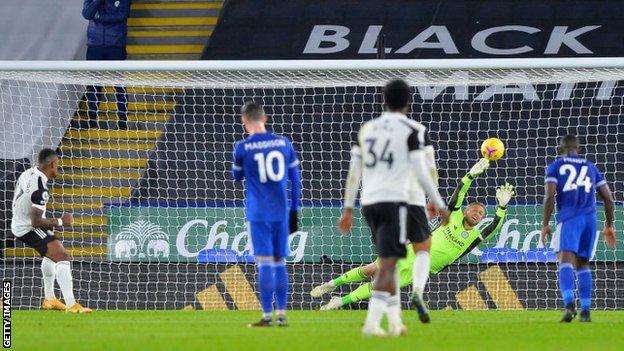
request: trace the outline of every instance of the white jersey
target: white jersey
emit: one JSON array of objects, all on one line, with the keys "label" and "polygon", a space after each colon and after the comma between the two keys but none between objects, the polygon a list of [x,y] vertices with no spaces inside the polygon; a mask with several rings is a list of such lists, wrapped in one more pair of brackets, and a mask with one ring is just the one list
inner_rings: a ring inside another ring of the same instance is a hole
[{"label": "white jersey", "polygon": [[361,205],[369,205],[384,202],[409,202],[408,190],[410,179],[414,178],[412,169],[413,165],[409,156],[412,151],[423,151],[429,140],[426,128],[421,124],[408,118],[403,114],[395,112],[385,112],[379,117],[363,124],[358,136],[359,147],[353,149],[353,155],[361,157],[362,165],[362,182]]},{"label": "white jersey", "polygon": [[30,212],[32,206],[43,211],[43,217],[45,218],[46,205],[49,198],[48,190],[46,185],[48,180],[45,174],[39,171],[35,166],[22,173],[18,179],[15,189],[12,206],[12,216],[11,229],[13,234],[17,237],[21,237],[27,233],[34,230],[31,224]]},{"label": "white jersey", "polygon": [[[425,207],[426,205],[426,194],[415,175],[412,175],[409,180],[408,197],[408,204],[413,205]],[[435,156],[435,151],[433,147],[428,139],[426,139],[425,151],[427,155],[428,163],[429,161],[429,167],[437,173],[437,170]],[[438,182],[434,180],[436,184]]]}]

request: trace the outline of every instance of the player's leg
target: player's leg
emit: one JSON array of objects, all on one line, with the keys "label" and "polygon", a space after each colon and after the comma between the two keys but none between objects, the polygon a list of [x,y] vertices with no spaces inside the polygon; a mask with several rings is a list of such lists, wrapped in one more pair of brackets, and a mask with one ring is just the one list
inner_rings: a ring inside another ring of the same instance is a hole
[{"label": "player's leg", "polygon": [[[350,293],[342,297],[337,297],[333,298],[326,304],[321,307],[321,310],[332,310],[340,308],[345,305],[365,300],[370,298],[372,293],[372,282],[362,284]],[[406,259],[400,259],[397,264],[399,272],[399,288],[403,288],[410,285],[412,282],[412,267],[411,262]],[[378,260],[375,261],[375,262],[363,267],[363,270],[367,276],[373,276],[377,270]]]},{"label": "player's leg", "polygon": [[386,219],[383,225],[379,227],[379,235],[377,239],[377,245],[380,258],[380,267],[376,279],[373,284],[375,291],[383,291],[388,293],[386,313],[388,320],[389,334],[393,336],[397,336],[405,334],[407,330],[402,321],[401,314],[401,307],[399,281],[399,271],[397,265],[398,259],[406,257],[406,246],[408,242],[407,224],[408,216],[407,206],[395,204],[384,204],[385,209],[383,212]]},{"label": "player's leg", "polygon": [[[381,327],[380,323],[387,309],[387,302],[391,293],[377,289],[381,289],[380,280],[381,275],[385,276],[388,272],[381,272],[383,265],[395,267],[393,263],[389,263],[387,259],[380,258],[378,270],[376,274],[373,291],[372,290],[365,323],[362,332],[364,335],[377,336],[385,336],[386,332]],[[383,213],[379,214],[379,204],[368,206],[362,206],[362,212],[371,231],[372,241],[377,248],[378,253],[381,255],[380,244],[381,235],[379,226],[384,222]]]},{"label": "player's leg", "polygon": [[427,305],[424,299],[424,290],[429,277],[430,267],[430,257],[429,252],[431,247],[430,230],[425,209],[420,206],[409,206],[407,223],[408,233],[408,238],[412,244],[412,250],[408,250],[408,257],[412,262],[412,295],[410,299],[411,304],[417,311],[420,319],[422,323],[429,323],[430,319]]},{"label": "player's leg", "polygon": [[557,239],[555,240],[556,244],[555,251],[558,252],[559,265],[558,280],[560,291],[565,309],[564,315],[561,320],[563,322],[569,322],[573,320],[576,315],[574,287],[575,279],[576,254],[578,250],[578,246],[580,237],[579,222],[577,218],[573,218],[558,225],[556,234]]},{"label": "player's leg", "polygon": [[589,266],[589,261],[593,255],[598,237],[596,230],[596,216],[595,214],[585,216],[586,221],[585,226],[579,245],[576,262],[577,278],[577,285],[580,304],[580,322],[591,322],[590,312],[592,303],[592,272]]},{"label": "player's leg", "polygon": [[76,301],[73,290],[73,281],[71,269],[70,257],[60,241],[56,240],[47,243],[47,248],[46,257],[55,262],[55,274],[56,280],[61,290],[65,303],[67,306],[67,312],[74,313],[90,313],[92,310],[83,306]]},{"label": "player's leg", "polygon": [[272,231],[269,225],[264,222],[248,222],[248,229],[252,242],[258,277],[258,286],[260,294],[260,299],[263,315],[260,321],[248,325],[251,327],[263,327],[272,325],[273,300],[275,288],[274,277],[274,263],[272,239]]},{"label": "player's leg", "polygon": [[274,250],[275,297],[276,303],[277,321],[277,325],[281,327],[287,326],[286,317],[286,311],[288,300],[288,296],[289,278],[285,262],[285,258],[290,255],[289,245],[288,241],[289,235],[289,228],[288,221],[277,223],[275,223],[274,232],[274,240],[273,244]]},{"label": "player's leg", "polygon": [[66,310],[66,305],[56,298],[54,291],[55,269],[56,263],[45,256],[47,255],[48,249],[48,243],[58,240],[49,232],[39,229],[35,229],[18,238],[28,246],[36,250],[43,258],[41,266],[42,276],[44,284],[44,299],[42,303],[42,309],[47,310]]},{"label": "player's leg", "polygon": [[335,279],[334,279],[312,289],[310,293],[311,296],[316,298],[333,291],[338,287],[343,285],[362,281],[373,276],[377,270],[377,261],[376,261],[367,265],[354,268],[348,271]]}]

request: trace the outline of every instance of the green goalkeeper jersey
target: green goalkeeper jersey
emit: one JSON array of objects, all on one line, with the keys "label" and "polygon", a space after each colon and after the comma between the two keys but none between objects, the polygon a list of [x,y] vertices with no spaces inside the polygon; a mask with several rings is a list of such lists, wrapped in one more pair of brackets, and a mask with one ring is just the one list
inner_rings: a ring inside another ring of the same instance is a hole
[{"label": "green goalkeeper jersey", "polygon": [[438,227],[432,233],[432,241],[430,253],[431,266],[430,272],[436,274],[468,253],[482,241],[498,231],[502,225],[506,212],[505,208],[497,207],[494,219],[485,228],[479,229],[475,227],[469,230],[465,229],[463,223],[464,219],[462,205],[466,194],[473,180],[468,174],[461,179],[461,182],[448,203],[448,207],[451,212],[449,223]]},{"label": "green goalkeeper jersey", "polygon": [[[494,219],[484,229],[473,228],[469,230],[465,229],[463,223],[463,213],[462,204],[473,180],[470,176],[466,175],[461,180],[461,182],[449,201],[448,207],[451,212],[448,224],[440,226],[433,230],[432,235],[432,242],[430,252],[430,273],[436,274],[455,262],[468,253],[481,242],[499,231],[503,223],[503,220],[506,214],[506,209],[497,207]],[[407,244],[407,256],[397,262],[401,277],[401,280],[411,282],[411,272],[415,257],[412,244]],[[379,258],[374,263],[378,265]]]}]

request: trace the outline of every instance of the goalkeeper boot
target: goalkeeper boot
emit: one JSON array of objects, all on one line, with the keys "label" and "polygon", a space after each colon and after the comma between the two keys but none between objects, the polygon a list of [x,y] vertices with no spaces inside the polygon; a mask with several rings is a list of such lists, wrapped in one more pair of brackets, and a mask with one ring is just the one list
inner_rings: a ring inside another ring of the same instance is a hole
[{"label": "goalkeeper boot", "polygon": [[385,337],[388,335],[386,331],[378,325],[376,326],[372,326],[364,325],[362,329],[362,335],[364,336]]},{"label": "goalkeeper boot", "polygon": [[413,293],[410,299],[411,305],[416,308],[419,318],[422,323],[430,323],[430,319],[428,307],[426,303],[420,294],[416,293]]},{"label": "goalkeeper boot", "polygon": [[66,312],[69,313],[80,314],[87,313],[91,313],[92,311],[92,309],[85,307],[78,303],[75,303],[74,305],[66,309]]},{"label": "goalkeeper boot", "polygon": [[342,300],[340,297],[333,297],[328,303],[320,307],[321,312],[322,311],[326,311],[339,309],[343,305]]},{"label": "goalkeeper boot", "polygon": [[253,327],[251,328],[260,327],[271,327],[273,324],[271,317],[267,318],[264,317],[255,323],[248,324],[248,327]]},{"label": "goalkeeper boot", "polygon": [[67,310],[67,306],[60,301],[61,300],[54,298],[56,299],[44,299],[42,305],[42,309],[45,310],[56,310],[63,311]]},{"label": "goalkeeper boot", "polygon": [[567,305],[566,308],[564,315],[561,320],[562,323],[568,323],[572,321],[576,316],[577,314],[574,304],[573,303]]},{"label": "goalkeeper boot", "polygon": [[591,322],[590,311],[591,310],[581,310],[580,315],[580,322]]},{"label": "goalkeeper boot", "polygon": [[311,296],[315,298],[321,297],[323,295],[333,291],[337,288],[336,287],[332,281],[330,281],[314,288],[312,290],[310,293]]}]

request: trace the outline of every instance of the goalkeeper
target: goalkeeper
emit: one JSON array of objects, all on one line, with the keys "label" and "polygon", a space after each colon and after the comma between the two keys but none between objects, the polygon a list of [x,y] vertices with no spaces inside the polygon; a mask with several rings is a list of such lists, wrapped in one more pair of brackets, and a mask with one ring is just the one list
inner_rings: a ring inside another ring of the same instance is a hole
[{"label": "goalkeeper", "polygon": [[[497,188],[496,195],[498,205],[495,216],[491,223],[482,229],[476,227],[486,215],[486,208],[484,204],[477,202],[470,203],[467,207],[462,210],[462,204],[472,181],[489,167],[489,161],[485,159],[480,159],[463,178],[448,203],[448,207],[451,212],[449,223],[437,227],[432,234],[430,274],[437,274],[464,256],[480,243],[499,231],[506,213],[506,207],[514,193],[512,185],[508,184]],[[338,287],[347,284],[362,281],[374,275],[377,269],[377,260],[370,264],[352,269],[339,277],[314,288],[310,293],[312,297],[319,297],[334,290]],[[339,308],[345,305],[367,299],[371,296],[371,282],[359,286],[352,292],[345,296],[332,298],[328,304],[322,306],[320,310],[331,310]],[[406,258],[398,262],[400,288],[410,285],[412,281],[412,268],[415,256],[412,246],[408,245]]]}]

